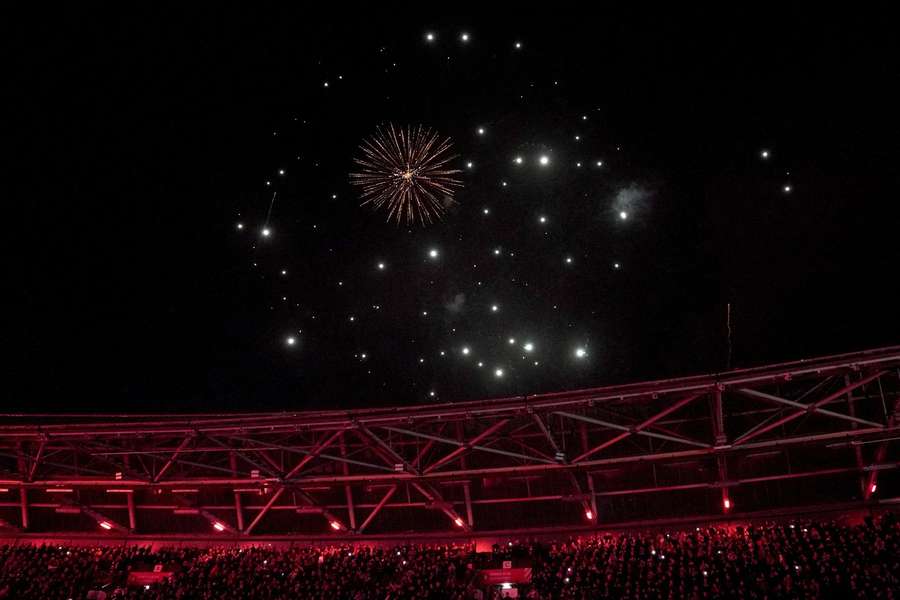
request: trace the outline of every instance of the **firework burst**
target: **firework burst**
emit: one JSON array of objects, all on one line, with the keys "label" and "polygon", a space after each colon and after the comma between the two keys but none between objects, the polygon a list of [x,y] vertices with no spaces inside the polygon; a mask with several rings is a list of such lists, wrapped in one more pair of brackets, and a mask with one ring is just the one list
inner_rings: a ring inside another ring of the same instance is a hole
[{"label": "firework burst", "polygon": [[373,135],[361,143],[362,157],[356,158],[355,162],[362,170],[358,173],[350,173],[351,183],[360,187],[362,206],[371,205],[375,210],[387,210],[387,220],[411,224],[417,221],[423,226],[441,218],[450,206],[456,203],[453,197],[455,190],[463,186],[457,175],[459,170],[450,168],[449,163],[457,156],[450,153],[451,143],[449,138],[441,139],[437,133],[423,126],[402,128],[390,124],[383,127],[378,127]]}]

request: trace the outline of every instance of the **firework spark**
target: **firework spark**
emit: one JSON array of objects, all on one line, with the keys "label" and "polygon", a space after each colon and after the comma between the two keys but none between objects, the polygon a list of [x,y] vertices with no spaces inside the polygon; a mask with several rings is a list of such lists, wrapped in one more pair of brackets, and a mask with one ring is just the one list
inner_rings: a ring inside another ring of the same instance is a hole
[{"label": "firework spark", "polygon": [[378,127],[375,133],[360,145],[363,156],[354,160],[361,168],[361,172],[350,174],[351,183],[361,187],[361,206],[372,205],[376,210],[387,209],[387,220],[411,224],[417,221],[424,226],[442,218],[448,207],[456,203],[453,197],[454,191],[463,185],[456,175],[461,171],[449,167],[449,163],[457,156],[450,154],[451,143],[449,138],[441,139],[437,133],[423,126],[402,128],[391,124],[384,127]]}]

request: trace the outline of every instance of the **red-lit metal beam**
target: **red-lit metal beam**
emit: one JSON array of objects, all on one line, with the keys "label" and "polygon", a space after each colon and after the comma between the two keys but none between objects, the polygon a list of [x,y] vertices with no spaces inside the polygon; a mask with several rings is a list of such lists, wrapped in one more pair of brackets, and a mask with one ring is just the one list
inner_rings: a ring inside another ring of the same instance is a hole
[{"label": "red-lit metal beam", "polygon": [[324,440],[320,443],[302,459],[289,471],[284,475],[283,479],[288,480],[296,476],[308,463],[316,458],[336,440],[342,435],[344,429],[341,429],[332,433]]},{"label": "red-lit metal beam", "polygon": [[358,533],[363,533],[364,531],[393,496],[397,489],[397,485],[392,485],[378,503],[372,510],[358,529]]},{"label": "red-lit metal beam", "polygon": [[423,495],[428,501],[445,513],[454,525],[465,531],[471,531],[470,527],[455,510],[451,504],[445,501],[438,491],[432,487],[424,483],[418,483],[414,481],[410,484]]},{"label": "red-lit metal beam", "polygon": [[[873,469],[868,474],[864,488],[864,499],[868,501],[877,490],[878,473],[878,469]],[[873,462],[880,465],[886,457],[889,441],[882,441],[876,449]],[[888,417],[887,422],[889,427],[895,427],[900,409],[900,394],[895,399],[893,410]]]},{"label": "red-lit metal beam", "polygon": [[[886,428],[869,428],[798,436],[748,443],[736,448],[731,446],[704,448],[681,451],[646,453],[601,459],[587,460],[575,465],[553,463],[529,464],[510,464],[502,466],[427,473],[418,476],[403,472],[310,476],[296,482],[305,485],[337,484],[347,482],[369,482],[376,483],[418,480],[448,480],[484,476],[529,475],[547,472],[652,462],[685,460],[717,454],[794,446],[833,441],[849,441],[879,436],[869,441],[877,441],[900,433],[900,424]],[[273,485],[281,483],[277,479],[225,478],[200,478],[171,480],[151,485],[168,488],[196,485],[223,486],[268,484]],[[30,487],[37,488],[51,486],[108,487],[111,483],[109,479],[69,478],[27,482],[17,479],[0,479],[0,485]],[[127,480],[115,484],[137,487],[152,487],[144,480]]]},{"label": "red-lit metal beam", "polygon": [[264,506],[256,515],[248,526],[244,529],[242,533],[248,536],[270,510],[284,492],[285,488],[281,487],[276,490],[275,491]]},{"label": "red-lit metal beam", "polygon": [[509,423],[510,419],[503,419],[496,422],[470,440],[448,454],[429,465],[423,472],[424,474],[431,473],[443,465],[448,463],[462,454],[481,441],[497,432]]},{"label": "red-lit metal beam", "polygon": [[185,437],[172,454],[168,460],[152,479],[153,482],[158,482],[175,462],[179,454],[184,450],[194,437],[192,434]]},{"label": "red-lit metal beam", "polygon": [[357,431],[367,439],[375,444],[380,451],[374,452],[378,455],[383,457],[386,463],[396,468],[396,465],[402,465],[402,468],[409,473],[418,474],[418,469],[414,467],[402,456],[395,451],[390,445],[369,429],[364,425],[358,422],[357,427]]},{"label": "red-lit metal beam", "polygon": [[628,437],[633,434],[640,433],[657,422],[695,400],[703,394],[693,394],[677,401],[663,410],[633,427],[624,428],[621,433],[586,451],[571,461],[577,463],[586,459],[594,454],[611,446]]},{"label": "red-lit metal beam", "polygon": [[602,426],[608,428],[621,431],[629,434],[634,433],[638,435],[676,442],[697,447],[708,448],[712,445],[680,436],[656,433],[644,430],[637,430],[632,432],[632,428],[630,427],[595,418],[563,411],[555,411],[555,414],[579,421]]},{"label": "red-lit metal beam", "polygon": [[[356,531],[356,516],[351,485],[349,483],[344,485],[345,496],[347,504],[350,528],[352,531]],[[340,439],[340,449],[342,457],[346,457],[347,450],[343,434]],[[349,466],[345,461],[342,465],[343,475],[349,475]]]},{"label": "red-lit metal beam", "polygon": [[805,404],[785,399],[780,397],[755,390],[745,389],[736,390],[743,395],[787,405],[799,409],[798,411],[791,413],[764,426],[748,432],[736,440],[734,444],[739,445],[803,416],[813,412],[871,427],[881,427],[881,424],[821,408],[824,405],[885,374],[883,370],[850,384],[818,401],[809,404]]}]

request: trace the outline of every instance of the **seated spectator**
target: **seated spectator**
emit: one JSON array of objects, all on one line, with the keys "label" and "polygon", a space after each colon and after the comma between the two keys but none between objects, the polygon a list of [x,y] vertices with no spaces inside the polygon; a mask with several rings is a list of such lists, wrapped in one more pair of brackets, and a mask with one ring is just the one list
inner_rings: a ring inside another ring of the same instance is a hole
[{"label": "seated spectator", "polygon": [[[532,563],[532,585],[519,587],[519,597],[556,600],[607,598],[641,600],[668,599],[797,599],[842,598],[894,600],[900,587],[900,527],[893,515],[888,514],[856,526],[806,521],[784,524],[766,523],[737,527],[705,527],[682,531],[606,534],[562,540],[555,543],[512,541],[494,547],[494,553],[480,562],[470,544],[449,545],[427,544],[389,548],[357,546],[270,548],[166,548],[156,551],[136,546],[86,547],[16,545],[0,547],[0,598],[55,600],[186,599],[324,599],[376,600],[432,599],[476,600],[504,597],[505,591],[482,588],[477,570],[505,558]],[[174,574],[170,579],[144,587],[127,585],[129,571],[149,571],[159,563]]]}]

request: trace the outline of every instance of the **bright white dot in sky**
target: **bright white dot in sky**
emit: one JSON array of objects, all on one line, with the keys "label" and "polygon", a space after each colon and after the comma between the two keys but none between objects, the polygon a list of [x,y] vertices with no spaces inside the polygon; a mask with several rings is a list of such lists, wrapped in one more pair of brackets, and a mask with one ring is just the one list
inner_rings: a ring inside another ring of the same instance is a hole
[{"label": "bright white dot in sky", "polygon": [[575,137],[575,141],[580,141],[580,135],[576,135]]},{"label": "bright white dot in sky", "polygon": [[786,193],[790,193],[792,190],[792,186],[790,185],[786,185],[783,187],[783,191]]},{"label": "bright white dot in sky", "polygon": [[620,211],[619,216],[621,220],[626,220],[628,216],[628,215],[626,211]]},{"label": "bright white dot in sky", "polygon": [[542,215],[539,218],[539,222],[543,224],[545,224],[547,221],[547,217]]},{"label": "bright white dot in sky", "polygon": [[428,314],[428,312],[427,311],[423,311],[422,314],[423,316],[427,316]]},{"label": "bright white dot in sky", "polygon": [[549,164],[549,157],[545,155],[543,155],[539,157],[539,163],[540,165],[545,166]]},{"label": "bright white dot in sky", "polygon": [[500,255],[501,253],[501,249],[499,248],[495,248],[493,252],[495,256],[496,255]]},{"label": "bright white dot in sky", "polygon": [[429,250],[429,257],[433,258],[437,258],[438,256],[438,250],[436,249],[433,249]]},{"label": "bright white dot in sky", "polygon": [[619,269],[621,267],[620,263],[617,262],[613,264],[613,268],[615,269]]},{"label": "bright white dot in sky", "polygon": [[478,135],[484,135],[485,133],[485,132],[484,128],[480,127],[477,130]]},{"label": "bright white dot in sky", "polygon": [[384,270],[385,268],[385,263],[381,262],[380,261],[377,265],[377,268],[380,270]]},{"label": "bright white dot in sky", "polygon": [[292,336],[290,336],[286,338],[286,343],[287,345],[292,346],[296,344],[296,338]]},{"label": "bright white dot in sky", "polygon": [[573,262],[573,258],[571,257],[567,257],[566,256],[565,261],[568,264],[572,264]]},{"label": "bright white dot in sky", "polygon": [[509,344],[511,345],[515,344],[515,338],[509,338],[508,341]]},{"label": "bright white dot in sky", "polygon": [[503,187],[506,187],[508,185],[506,181],[502,181],[501,183]]},{"label": "bright white dot in sky", "polygon": [[504,371],[502,368],[498,368],[494,370],[495,377],[500,378],[504,377]]},{"label": "bright white dot in sky", "polygon": [[435,36],[432,32],[428,32],[425,36],[426,41],[430,41],[428,42],[434,41],[435,37]]},{"label": "bright white dot in sky", "polygon": [[433,390],[429,392],[429,396],[432,397],[433,397],[437,394]]},{"label": "bright white dot in sky", "polygon": [[585,115],[583,115],[582,118],[582,120],[587,120],[588,117]]},{"label": "bright white dot in sky", "polygon": [[361,353],[360,356],[360,358],[364,360],[365,359],[367,358],[367,354],[365,353]]},{"label": "bright white dot in sky", "polygon": [[244,227],[243,223],[240,223],[240,222],[236,224],[236,228],[239,230],[242,230]]},{"label": "bright white dot in sky", "polygon": [[598,160],[596,163],[597,168],[598,167],[602,167],[603,166],[603,162],[602,160]]},{"label": "bright white dot in sky", "polygon": [[477,364],[477,365],[479,368],[483,367],[483,362],[479,361]]},{"label": "bright white dot in sky", "polygon": [[278,171],[279,175],[285,175],[285,171],[282,169],[281,169]]},{"label": "bright white dot in sky", "polygon": [[522,43],[517,41],[516,43],[515,41],[514,47],[517,49],[521,49],[522,47]]},{"label": "bright white dot in sky", "polygon": [[265,182],[266,186],[271,186],[271,181],[267,181]]},{"label": "bright white dot in sky", "polygon": [[323,86],[327,88],[328,86],[329,88],[329,84],[326,80],[326,82],[324,82]]},{"label": "bright white dot in sky", "polygon": [[490,212],[489,208],[484,208],[483,210],[483,214],[488,215]]},{"label": "bright white dot in sky", "polygon": [[530,352],[534,350],[534,345],[530,342],[528,342],[524,344],[523,348],[526,352]]},{"label": "bright white dot in sky", "polygon": [[522,164],[523,162],[523,158],[520,156],[516,156],[514,159],[514,163],[517,164]]},{"label": "bright white dot in sky", "polygon": [[271,235],[271,231],[270,229],[266,227],[261,230],[261,233],[263,237],[268,237]]},{"label": "bright white dot in sky", "polygon": [[445,356],[445,351],[441,350],[440,353],[441,356]]},{"label": "bright white dot in sky", "polygon": [[576,167],[580,168],[582,165],[582,163],[581,162],[577,162],[576,165]]},{"label": "bright white dot in sky", "polygon": [[461,41],[465,42],[469,41],[469,34],[465,32],[463,32],[460,36]]},{"label": "bright white dot in sky", "polygon": [[461,351],[463,355],[467,355],[470,353],[470,349],[467,347],[463,347]]},{"label": "bright white dot in sky", "polygon": [[283,269],[282,271],[281,269],[281,275],[287,275],[287,271]]},{"label": "bright white dot in sky", "polygon": [[473,167],[473,163],[471,162],[467,162],[466,164],[467,168],[471,169]]},{"label": "bright white dot in sky", "polygon": [[760,153],[761,158],[765,159],[769,158],[769,151],[764,149]]},{"label": "bright white dot in sky", "polygon": [[575,356],[578,358],[583,358],[585,357],[587,353],[586,349],[582,347],[578,347],[575,351]]},{"label": "bright white dot in sky", "polygon": [[498,312],[499,308],[499,306],[495,304],[491,306],[491,311],[494,312]]},{"label": "bright white dot in sky", "polygon": [[332,199],[336,199],[337,198],[337,194],[332,194]]},{"label": "bright white dot in sky", "polygon": [[350,316],[349,319],[351,322],[355,321],[355,316]]}]

